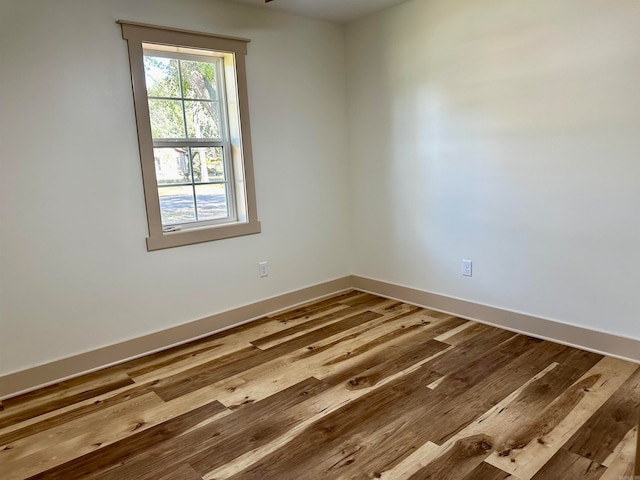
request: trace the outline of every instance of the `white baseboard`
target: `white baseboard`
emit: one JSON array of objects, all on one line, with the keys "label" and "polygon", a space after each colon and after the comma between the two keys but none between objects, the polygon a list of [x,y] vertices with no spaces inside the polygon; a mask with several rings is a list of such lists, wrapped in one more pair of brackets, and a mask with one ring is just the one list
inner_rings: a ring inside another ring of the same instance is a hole
[{"label": "white baseboard", "polygon": [[352,287],[359,290],[448,313],[464,318],[499,327],[508,330],[605,355],[618,358],[640,364],[640,340],[621,336],[520,313],[464,300],[359,276],[352,276]]},{"label": "white baseboard", "polygon": [[160,351],[247,323],[270,314],[321,298],[351,288],[351,277],[347,276],[284,294],[164,330],[55,361],[0,376],[0,400],[8,398],[104,368]]},{"label": "white baseboard", "polygon": [[352,288],[408,303],[414,304],[516,332],[606,355],[640,364],[640,340],[615,335],[494,307],[359,276],[351,275],[284,294],[155,333],[16,372],[0,376],[0,400],[11,397],[152,353],[160,351],[204,337],[246,323],[264,316]]}]

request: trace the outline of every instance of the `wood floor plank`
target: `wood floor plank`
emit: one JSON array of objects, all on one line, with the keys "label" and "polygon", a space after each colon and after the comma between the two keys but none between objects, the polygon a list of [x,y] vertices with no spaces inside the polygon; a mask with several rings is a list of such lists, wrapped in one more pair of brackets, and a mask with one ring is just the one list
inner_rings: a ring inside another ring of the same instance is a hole
[{"label": "wood floor plank", "polygon": [[567,479],[578,480],[582,479],[587,480],[599,480],[605,472],[606,468],[593,461],[561,448],[541,469],[533,478],[533,480],[563,480]]},{"label": "wood floor plank", "polygon": [[[193,368],[216,360],[253,346],[251,343],[254,339],[268,336],[286,329],[288,325],[300,325],[303,330],[309,328],[307,322],[325,314],[325,310],[319,313],[312,313],[301,316],[297,316],[283,320],[267,317],[254,322],[232,329],[236,333],[232,335],[225,331],[207,338],[204,345],[220,345],[216,349],[204,348],[195,355],[187,356],[167,362],[160,366],[145,364],[146,368],[137,367],[137,370],[133,370],[130,374],[135,381],[139,383],[152,382],[158,379],[180,374]],[[339,304],[333,304],[344,310],[342,314],[334,316],[338,320],[350,314],[364,313],[366,309],[355,309]],[[184,350],[193,352],[185,345],[182,350],[173,353],[176,355]],[[330,304],[327,308],[331,310]]]},{"label": "wood floor plank", "polygon": [[366,479],[509,480],[586,479],[614,480],[633,475],[640,396],[640,367],[623,361],[457,318],[451,315],[350,289],[204,338],[0,403],[0,479],[5,480],[43,479],[126,480],[243,480]]},{"label": "wood floor plank", "polygon": [[[429,400],[417,395],[404,401],[402,419],[404,424],[384,439],[384,450],[393,452],[394,456],[388,457],[379,454],[378,449],[372,448],[359,452],[350,468],[366,475],[374,476],[394,467],[412,453],[412,448],[430,440],[438,444],[451,438],[501,399],[507,396],[527,379],[542,369],[545,361],[543,356],[536,355],[523,361],[519,357],[510,363],[506,363],[491,374],[482,378],[478,377],[469,380],[477,383],[468,387],[454,397],[437,394]],[[540,344],[529,344],[532,351]],[[389,412],[387,417],[392,418],[395,413]]]},{"label": "wood floor plank", "polygon": [[623,440],[616,448],[612,455],[607,459],[603,465],[607,467],[607,471],[602,475],[601,480],[619,480],[623,477],[634,477],[634,468],[636,453],[636,444],[638,436],[638,426],[627,433]]},{"label": "wood floor plank", "polygon": [[[223,331],[185,345],[172,348],[168,352],[166,361],[162,360],[164,352],[124,363],[123,367],[136,382],[151,382],[159,378],[165,377],[183,372],[192,368],[251,346],[250,342],[256,339],[268,336],[286,329],[290,325],[302,325],[320,316],[326,315],[327,311],[338,309],[345,309],[345,313],[357,314],[366,311],[366,307],[354,308],[338,303],[338,299],[357,295],[357,291],[351,291],[323,300],[316,305],[310,304],[279,314],[259,319],[232,329]],[[189,357],[184,353],[197,355]],[[158,365],[160,361],[167,366]]]},{"label": "wood floor plank", "polygon": [[373,306],[382,302],[381,297],[372,294],[366,293],[359,293],[358,295],[352,296],[348,298],[344,298],[339,300],[338,302],[353,307],[366,305],[367,306]]},{"label": "wood floor plank", "polygon": [[[354,348],[350,348],[346,353],[333,358],[323,365],[335,365],[357,356],[387,342],[388,348],[375,355],[358,362],[328,376],[320,375],[323,380],[333,385],[347,381],[351,388],[364,388],[375,384],[384,378],[420,362],[447,348],[446,344],[433,340],[442,330],[459,325],[459,319],[448,319],[431,324],[425,323],[414,324],[416,328],[401,328]],[[414,335],[407,337],[406,341],[390,344],[388,342],[400,337],[399,333],[403,335],[416,331]]]},{"label": "wood floor plank", "polygon": [[[376,346],[373,342],[380,344],[390,339],[388,338],[380,342],[378,337],[368,340],[369,346],[365,348],[363,345],[367,342],[362,342],[356,345],[354,341],[363,339],[369,336],[367,332],[374,331],[386,334],[398,330],[395,325],[387,325],[399,322],[406,323],[410,326],[427,326],[428,324],[423,315],[419,310],[413,309],[410,309],[399,312],[394,311],[383,315],[374,320],[360,326],[356,326],[348,331],[343,331],[344,335],[337,336],[329,341],[325,338],[318,342],[314,342],[306,347],[307,348],[297,355],[296,360],[301,360],[322,354],[331,349],[334,351],[341,346],[344,347],[345,352],[341,354],[350,357],[356,355],[369,351]],[[387,327],[382,328],[383,324]]]},{"label": "wood floor plank", "polygon": [[191,466],[187,464],[183,464],[176,469],[171,469],[171,471],[159,477],[157,477],[153,480],[202,480],[202,477],[195,472]]},{"label": "wood floor plank", "polygon": [[468,322],[465,328],[461,328],[458,330],[453,330],[445,334],[445,339],[440,340],[451,345],[455,345],[457,346],[465,344],[471,344],[474,342],[474,338],[484,339],[484,336],[490,333],[496,333],[503,330],[488,325],[474,322]]},{"label": "wood floor plank", "polygon": [[152,383],[153,389],[164,401],[169,401],[196,390],[204,386],[209,385],[241,372],[248,368],[262,363],[266,360],[264,353],[256,347],[248,347],[177,374],[157,380]]},{"label": "wood floor plank", "polygon": [[139,377],[145,374],[152,373],[157,373],[161,368],[174,365],[178,362],[186,360],[192,362],[195,357],[203,356],[206,354],[211,353],[224,346],[224,342],[220,341],[208,341],[206,345],[196,348],[194,347],[190,348],[186,346],[177,349],[170,354],[162,352],[153,354],[154,359],[145,359],[146,361],[137,366],[129,365],[125,366],[127,372],[132,378]]},{"label": "wood floor plank", "polygon": [[[638,366],[616,359],[605,357],[573,385],[585,385],[581,392],[579,388],[570,389],[553,404],[537,415],[533,415],[528,426],[514,433],[509,453],[501,456],[495,452],[485,461],[524,480],[528,480],[536,474],[580,427],[589,417],[595,413],[636,370]],[[547,421],[547,418],[555,419],[553,429]]]},{"label": "wood floor plank", "polygon": [[428,440],[427,442],[413,450],[413,452],[392,468],[380,472],[379,478],[383,480],[406,480],[415,474],[428,464],[441,453],[442,447]]},{"label": "wood floor plank", "polygon": [[30,477],[30,480],[46,480],[82,478],[88,480],[113,469],[128,462],[133,458],[151,449],[157,448],[169,439],[175,438],[184,433],[191,428],[224,411],[225,407],[216,400],[206,405],[166,421],[160,424],[107,446],[71,460],[61,465]]},{"label": "wood floor plank", "polygon": [[[356,297],[358,298],[362,296],[362,292],[355,290],[351,290],[338,295],[332,296],[323,300],[309,303],[274,315],[269,315],[271,319],[283,322],[286,322],[293,319],[301,318],[307,315],[324,311],[334,308],[337,303],[353,306],[343,302],[344,301]],[[378,298],[376,303],[384,301],[384,299]]]},{"label": "wood floor plank", "polygon": [[421,309],[413,305],[393,300],[388,300],[386,301],[371,307],[369,307],[369,310],[374,311],[380,313],[384,315],[392,313],[400,313],[411,310],[411,311],[415,311],[416,308]]},{"label": "wood floor plank", "polygon": [[605,356],[598,354],[585,351],[570,347],[565,347],[564,349],[554,360],[562,364],[573,367],[577,369],[586,371],[598,363]]},{"label": "wood floor plank", "polygon": [[66,381],[4,401],[4,411],[0,412],[0,428],[18,423],[23,420],[41,415],[118,388],[133,384],[133,380],[120,369],[116,368],[98,372]]},{"label": "wood floor plank", "polygon": [[382,317],[382,315],[371,311],[366,311],[356,315],[347,316],[340,321],[309,332],[303,335],[274,346],[266,349],[265,352],[269,352],[273,355],[282,355],[310,345],[323,339],[359,326],[371,321]]},{"label": "wood floor plank", "polygon": [[460,338],[459,335],[464,331],[478,324],[474,322],[470,321],[466,321],[461,325],[442,334],[435,338],[437,340],[450,345],[456,345],[458,344],[456,339]]},{"label": "wood floor plank", "polygon": [[104,394],[67,406],[76,408],[62,408],[48,413],[53,413],[50,415],[44,415],[35,417],[40,421],[32,422],[21,422],[17,424],[24,426],[21,428],[12,430],[6,433],[0,435],[0,450],[7,447],[11,447],[12,443],[18,440],[55,427],[66,424],[73,421],[122,403],[141,396],[151,392],[151,387],[145,385],[138,387],[132,384],[132,388],[116,389],[114,395],[108,395]]},{"label": "wood floor plank", "polygon": [[447,349],[447,345],[431,339],[422,344],[405,346],[400,348],[387,361],[380,358],[383,354],[375,356],[371,359],[358,363],[352,367],[335,373],[324,380],[333,386],[346,381],[347,388],[354,390],[369,388],[378,384],[384,379],[406,370]]},{"label": "wood floor plank", "polygon": [[512,475],[501,470],[489,464],[483,462],[478,466],[466,476],[465,476],[463,480],[519,480]]},{"label": "wood floor plank", "polygon": [[197,390],[202,387],[209,385],[274,359],[303,347],[321,339],[362,324],[366,322],[381,317],[379,313],[367,312],[347,317],[337,323],[328,325],[262,351],[256,347],[249,347],[173,376],[159,380],[154,388],[155,392],[162,398],[167,401]]},{"label": "wood floor plank", "polygon": [[[286,451],[299,451],[305,448],[305,440],[318,446],[300,457],[319,467],[311,473],[317,478],[348,475],[349,471],[374,477],[384,469],[375,470],[387,464],[400,461],[424,441],[424,437],[412,430],[412,418],[421,418],[425,426],[433,424],[433,416],[427,407],[430,403],[425,396],[434,393],[423,387],[430,382],[418,381],[414,395],[403,395],[402,409],[398,410],[394,408],[377,405],[374,414],[367,411],[360,423],[341,425],[347,431],[337,430],[337,437],[328,442],[326,436],[322,436],[326,441],[316,440],[309,432],[332,432],[339,427],[331,425],[327,427],[324,422],[331,422],[334,417],[330,416],[314,424],[301,435],[299,440],[294,440],[273,454],[262,459],[252,468],[238,473],[230,478],[259,478],[264,475],[266,479],[270,473],[265,464],[282,461],[281,455]],[[277,467],[284,478],[294,478],[302,473],[296,470],[290,471],[288,464]],[[442,413],[447,407],[446,403],[443,407],[442,396],[430,404],[433,411]],[[393,396],[383,389],[371,392],[364,397],[374,401],[379,394],[386,398]],[[349,403],[333,415],[345,421],[344,409],[349,409]],[[412,372],[403,378],[411,384],[411,377],[416,372]],[[407,410],[414,413],[414,417],[407,415]],[[220,478],[212,475],[204,478]],[[354,467],[355,471],[349,470],[350,465]],[[429,371],[422,369],[418,371]]]},{"label": "wood floor plank", "polygon": [[631,377],[605,402],[603,406],[590,417],[564,446],[568,450],[589,459],[601,464],[606,461],[627,434],[637,426],[637,417],[640,410],[640,366]]},{"label": "wood floor plank", "polygon": [[25,478],[59,465],[130,435],[134,432],[151,424],[150,417],[154,417],[154,412],[163,403],[154,393],[150,393],[111,408],[37,434],[14,443],[14,448],[0,451],[0,463],[12,463],[12,473],[5,480]]},{"label": "wood floor plank", "polygon": [[348,305],[340,304],[335,308],[329,309],[328,311],[324,311],[319,315],[309,315],[305,316],[305,322],[295,324],[289,327],[259,338],[252,340],[251,344],[262,349],[266,349],[273,346],[301,335],[308,332],[341,320],[345,317],[346,310],[350,313],[360,313]]},{"label": "wood floor plank", "polygon": [[456,478],[466,470],[472,470],[482,463],[482,459],[493,449],[493,439],[485,434],[478,434],[458,439],[454,443],[446,452],[411,476],[408,480],[441,480],[445,478]]},{"label": "wood floor plank", "polygon": [[483,336],[481,341],[477,341],[472,337],[458,345],[450,353],[435,360],[430,364],[429,368],[444,375],[451,373],[465,367],[470,361],[480,358],[490,349],[516,336],[514,333],[496,329],[489,329]]},{"label": "wood floor plank", "polygon": [[[324,364],[329,365],[342,362],[360,355],[378,346],[392,341],[416,331],[421,330],[420,337],[414,337],[410,341],[420,343],[424,341],[431,340],[436,336],[438,336],[441,331],[450,329],[464,321],[456,318],[451,318],[446,321],[438,322],[434,325],[429,321],[424,319],[418,323],[403,322],[399,327],[380,336],[366,343],[351,349],[347,352],[337,356]],[[390,319],[396,321],[403,318],[401,315]],[[412,315],[408,311],[405,315]]]},{"label": "wood floor plank", "polygon": [[102,480],[110,478],[127,478],[154,479],[174,463],[188,462],[193,468],[192,459],[198,460],[201,453],[213,451],[203,456],[202,461],[220,462],[228,461],[284,432],[291,427],[291,422],[300,421],[293,416],[286,421],[285,417],[287,409],[311,398],[319,392],[329,387],[313,377],[257,403],[250,404],[228,416],[149,450],[138,455],[129,462],[94,478]]},{"label": "wood floor plank", "polygon": [[[433,392],[421,387],[437,378],[437,374],[421,367],[398,380],[375,390],[345,405],[338,410],[316,421],[282,448],[245,470],[231,477],[234,480],[277,478],[328,478],[333,473],[340,474],[336,467],[340,464],[340,460],[348,462],[355,445],[350,445],[349,438],[357,431],[364,441],[378,435],[386,436],[387,431],[384,427],[388,427],[398,416],[388,416],[397,407],[397,403],[417,392],[427,395]],[[344,452],[337,459],[331,452]]]},{"label": "wood floor plank", "polygon": [[[392,313],[369,322],[357,325],[351,329],[334,334],[313,344],[313,350],[305,348],[248,369],[238,374],[180,397],[187,401],[201,402],[202,398],[217,398],[224,404],[232,408],[245,402],[254,402],[305,379],[310,371],[323,378],[348,368],[356,362],[366,360],[388,350],[396,351],[395,342],[377,345],[361,355],[332,365],[325,365],[329,360],[347,349],[352,350],[370,342],[386,332],[391,331],[404,325],[419,324],[426,329],[441,328],[436,326],[448,320],[434,320],[429,326],[423,323],[425,315],[409,315]],[[305,354],[308,352],[314,352],[311,356]]]},{"label": "wood floor plank", "polygon": [[[290,442],[297,441],[298,437],[304,436],[307,429],[312,427],[316,422],[331,415],[352,402],[369,395],[378,389],[392,387],[402,380],[406,380],[419,373],[429,375],[424,380],[438,379],[438,375],[423,369],[413,368],[385,379],[373,387],[357,390],[350,389],[344,384],[340,384],[310,400],[301,406],[293,408],[291,414],[306,418],[305,421],[282,437],[260,449],[249,453],[203,476],[205,480],[228,478],[238,475],[249,466],[261,462],[270,455],[282,448],[290,448]],[[420,387],[417,392],[423,392]],[[423,384],[418,380],[419,385]]]},{"label": "wood floor plank", "polygon": [[[324,380],[340,374],[346,380],[351,373],[345,373],[355,365],[361,365],[374,358],[366,367],[356,367],[355,371],[360,371],[375,363],[384,352],[395,351],[402,342],[415,342],[412,334],[419,334],[418,330],[407,328],[403,329],[402,326],[410,327],[416,325],[425,330],[433,328],[442,321],[434,321],[434,324],[425,324],[423,316],[406,312],[398,313],[393,312],[368,322],[337,333],[306,347],[242,373],[242,384],[232,386],[233,391],[228,390],[217,397],[226,405],[235,405],[245,396],[255,400],[261,398],[265,393],[301,380],[307,376],[309,371],[313,371],[317,377]],[[404,335],[387,335],[388,332],[399,331]],[[269,377],[272,381],[266,384],[259,379]],[[338,357],[342,358],[340,362],[333,361]],[[383,337],[385,342],[378,341]]]},{"label": "wood floor plank", "polygon": [[[494,450],[500,451],[509,436],[508,432],[525,423],[531,411],[538,411],[544,408],[567,388],[581,374],[576,370],[569,367],[552,364],[480,417],[437,448],[430,451],[429,455],[421,454],[420,462],[423,468],[415,471],[416,478],[434,478],[430,472],[440,472],[439,475],[445,476],[445,471],[453,461],[456,465],[455,471],[448,472],[446,477],[452,479],[463,479],[467,473],[473,471]],[[483,450],[474,449],[478,439],[482,439]]]},{"label": "wood floor plank", "polygon": [[427,367],[440,373],[449,372],[437,388],[438,394],[452,396],[478,383],[491,374],[532,348],[538,341],[529,337],[518,335],[514,335],[504,342],[492,347],[485,345],[485,351],[481,354],[475,353],[468,353],[467,364],[453,371],[454,364],[443,366],[444,361],[455,349],[429,363]]}]

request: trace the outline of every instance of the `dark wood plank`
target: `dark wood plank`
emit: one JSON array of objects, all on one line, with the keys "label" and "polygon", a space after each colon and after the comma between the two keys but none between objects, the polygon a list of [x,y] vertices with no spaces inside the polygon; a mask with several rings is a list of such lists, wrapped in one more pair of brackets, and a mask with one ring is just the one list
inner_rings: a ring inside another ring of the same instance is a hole
[{"label": "dark wood plank", "polygon": [[473,470],[467,475],[462,480],[504,480],[512,478],[511,474],[505,472],[489,464],[482,462]]},{"label": "dark wood plank", "polygon": [[584,371],[586,371],[591,368],[605,357],[602,355],[570,347],[564,347],[564,350],[553,360],[559,363]]},{"label": "dark wood plank", "polygon": [[[474,469],[493,449],[493,439],[483,434],[478,434],[473,436],[461,439],[455,442],[451,449],[434,461],[430,463],[411,476],[409,480],[437,480],[462,478],[465,471]],[[470,467],[466,466],[470,463]]]},{"label": "dark wood plank", "polygon": [[468,363],[481,357],[494,347],[516,336],[514,333],[496,329],[489,329],[479,342],[474,336],[470,338],[456,347],[446,354],[429,363],[429,368],[442,374],[446,375],[465,367]]},{"label": "dark wood plank", "polygon": [[533,480],[597,480],[605,473],[606,468],[597,463],[561,448],[544,466],[533,478]]}]

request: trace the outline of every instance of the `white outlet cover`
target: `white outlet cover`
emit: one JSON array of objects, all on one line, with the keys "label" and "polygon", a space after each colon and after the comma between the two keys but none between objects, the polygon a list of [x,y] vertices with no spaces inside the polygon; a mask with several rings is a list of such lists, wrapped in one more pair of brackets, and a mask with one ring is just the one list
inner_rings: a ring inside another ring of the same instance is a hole
[{"label": "white outlet cover", "polygon": [[464,276],[471,277],[472,275],[472,261],[470,260],[462,260],[462,275]]},{"label": "white outlet cover", "polygon": [[265,260],[265,262],[260,262],[259,265],[259,276],[262,277],[267,277],[269,274],[268,268],[268,264]]}]

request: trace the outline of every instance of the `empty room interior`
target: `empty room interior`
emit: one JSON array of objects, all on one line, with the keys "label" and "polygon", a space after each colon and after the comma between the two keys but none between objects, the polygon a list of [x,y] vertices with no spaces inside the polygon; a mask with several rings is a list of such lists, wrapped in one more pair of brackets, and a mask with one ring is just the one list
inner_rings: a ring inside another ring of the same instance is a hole
[{"label": "empty room interior", "polygon": [[640,480],[640,281],[640,1],[631,0],[0,0],[0,479],[227,480],[385,479],[392,480]]}]

